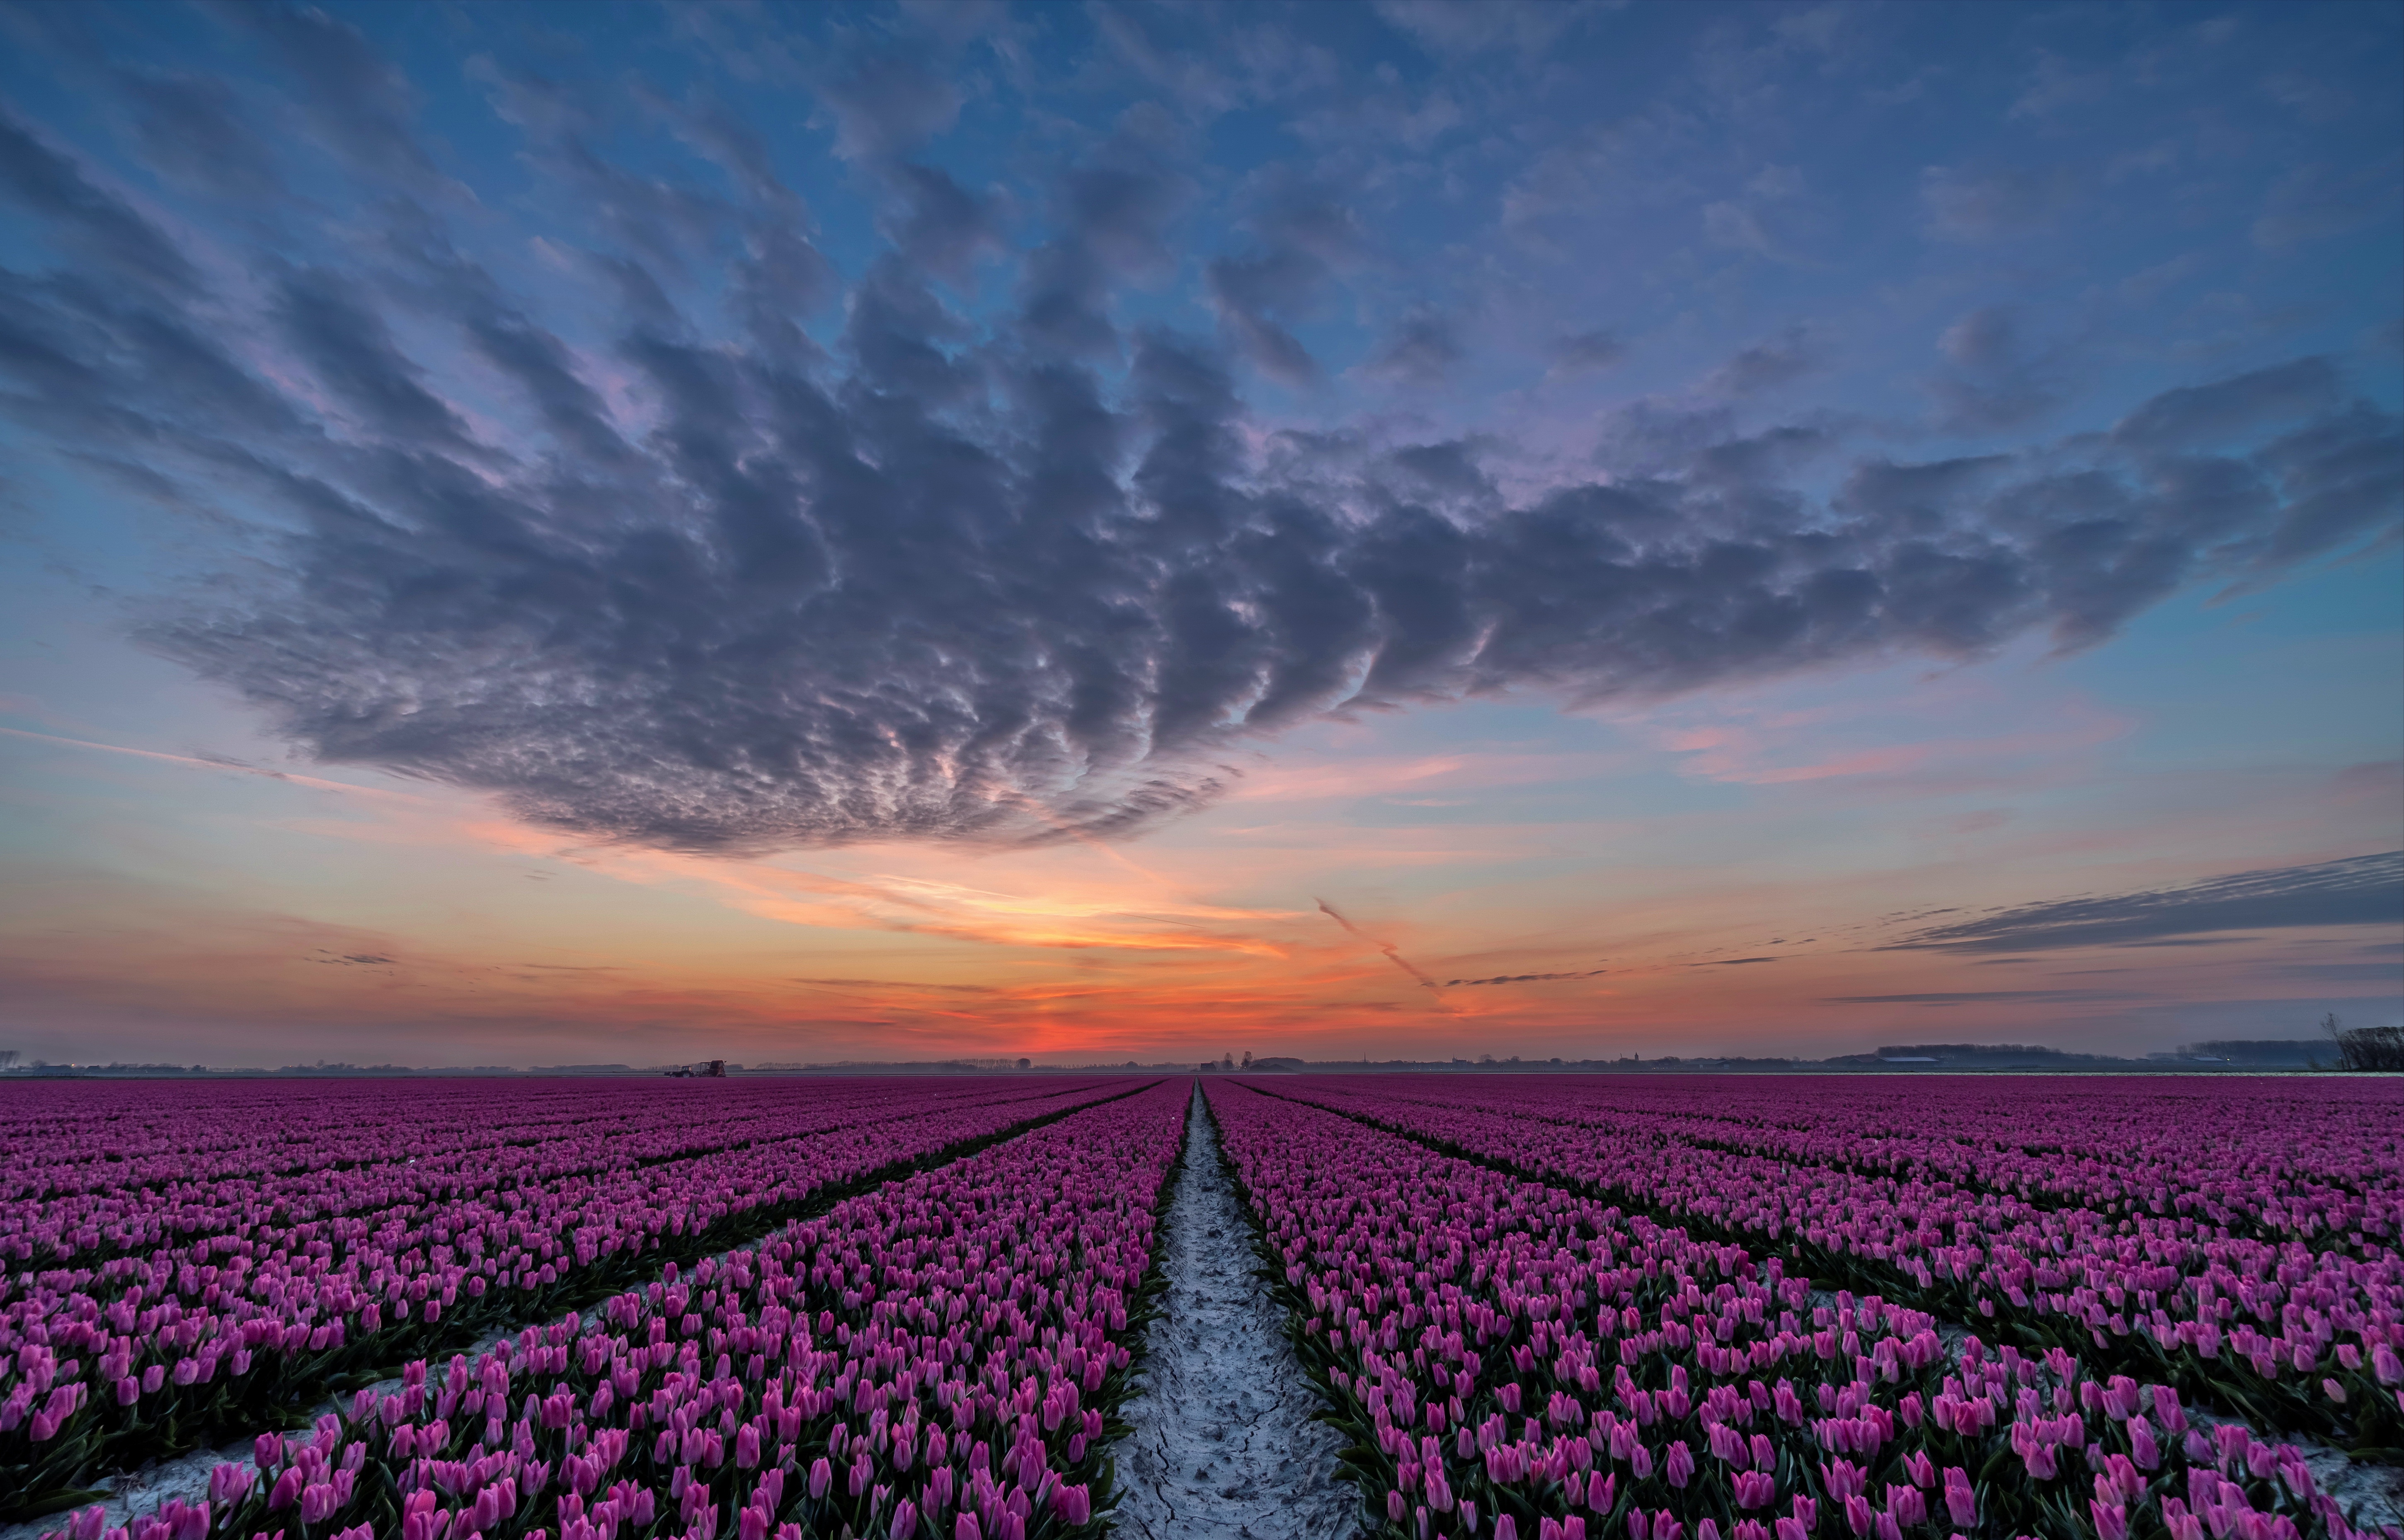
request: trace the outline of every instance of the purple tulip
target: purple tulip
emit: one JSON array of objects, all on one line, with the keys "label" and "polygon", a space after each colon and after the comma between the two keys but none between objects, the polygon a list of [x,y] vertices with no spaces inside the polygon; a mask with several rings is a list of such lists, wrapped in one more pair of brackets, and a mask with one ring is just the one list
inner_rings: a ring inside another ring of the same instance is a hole
[{"label": "purple tulip", "polygon": [[1977,1524],[1978,1503],[1966,1471],[1961,1467],[1948,1467],[1944,1472],[1944,1498],[1949,1516],[1957,1527],[1967,1529]]}]

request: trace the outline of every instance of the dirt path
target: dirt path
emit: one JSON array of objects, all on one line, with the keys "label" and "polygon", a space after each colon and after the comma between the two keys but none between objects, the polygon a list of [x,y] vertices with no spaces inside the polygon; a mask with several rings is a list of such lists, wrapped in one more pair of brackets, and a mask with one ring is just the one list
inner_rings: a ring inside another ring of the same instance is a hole
[{"label": "dirt path", "polygon": [[1334,1429],[1309,1419],[1320,1404],[1283,1337],[1281,1313],[1251,1273],[1257,1263],[1238,1198],[1198,1094],[1189,1113],[1184,1167],[1167,1218],[1165,1265],[1170,1283],[1163,1315],[1150,1328],[1142,1393],[1126,1407],[1133,1431],[1116,1450],[1121,1492],[1113,1532],[1131,1540],[1340,1540],[1357,1533],[1358,1491],[1335,1467],[1341,1440]]}]

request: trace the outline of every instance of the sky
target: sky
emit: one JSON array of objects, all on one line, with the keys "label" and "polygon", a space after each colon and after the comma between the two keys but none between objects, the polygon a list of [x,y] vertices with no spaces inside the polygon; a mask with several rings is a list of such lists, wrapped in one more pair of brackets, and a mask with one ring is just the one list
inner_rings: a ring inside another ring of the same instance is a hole
[{"label": "sky", "polygon": [[1896,1043],[2011,1042],[2124,1055],[2404,1015],[2404,6],[2341,5],[1082,4],[8,4],[0,23],[0,1046],[55,1062],[524,1064],[1027,1057],[1060,1064],[1258,1053],[1321,1059],[1844,1054]]}]

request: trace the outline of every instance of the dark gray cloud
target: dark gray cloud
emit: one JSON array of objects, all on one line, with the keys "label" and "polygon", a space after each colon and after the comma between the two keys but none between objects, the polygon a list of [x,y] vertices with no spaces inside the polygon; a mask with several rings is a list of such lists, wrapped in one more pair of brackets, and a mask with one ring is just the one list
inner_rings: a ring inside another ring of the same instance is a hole
[{"label": "dark gray cloud", "polygon": [[1552,344],[1550,374],[1563,376],[1607,369],[1620,362],[1626,356],[1626,344],[1613,333],[1603,330],[1592,330],[1560,337]]},{"label": "dark gray cloud", "polygon": [[905,259],[957,282],[965,279],[980,252],[1000,250],[1001,235],[991,199],[964,188],[940,168],[905,162],[891,174],[901,195],[890,217],[883,222],[884,232]]},{"label": "dark gray cloud", "polygon": [[1451,319],[1436,312],[1421,310],[1406,314],[1390,333],[1367,366],[1368,372],[1379,378],[1416,386],[1429,386],[1442,383],[1454,367],[1466,357],[1466,350]]},{"label": "dark gray cloud", "polygon": [[454,452],[470,447],[467,427],[454,409],[425,387],[418,369],[398,350],[380,319],[348,282],[327,272],[313,271],[291,275],[282,286],[280,318],[295,352],[312,367],[321,383],[351,407],[370,428],[409,446]]},{"label": "dark gray cloud", "polygon": [[425,189],[445,180],[414,137],[411,125],[416,112],[412,92],[398,70],[378,54],[357,28],[314,7],[289,7],[279,5],[229,5],[217,7],[217,14],[256,36],[293,85],[296,99],[315,136],[363,174]]},{"label": "dark gray cloud", "polygon": [[[1523,692],[1585,701],[1644,698],[1901,652],[1972,657],[2034,630],[2083,645],[2184,582],[2257,575],[2394,525],[2404,496],[2396,415],[2352,399],[2333,364],[2311,360],[2161,395],[2107,434],[1929,464],[1866,456],[1830,427],[1738,418],[1736,404],[1814,365],[1807,333],[1775,336],[1722,370],[1719,398],[1634,401],[1603,420],[1586,472],[1515,463],[1510,444],[1357,427],[1266,433],[1242,400],[1240,364],[1302,382],[1319,371],[1292,331],[1361,253],[1353,217],[1326,189],[1271,187],[1235,253],[1208,265],[1217,342],[1155,329],[1123,337],[1111,311],[1118,287],[1174,266],[1167,231],[1192,191],[1139,121],[1063,175],[1007,315],[955,310],[941,277],[994,251],[966,189],[907,201],[917,139],[949,119],[942,100],[859,98],[840,110],[889,208],[887,249],[846,282],[817,253],[804,209],[756,141],[706,106],[647,106],[724,178],[689,188],[656,156],[636,172],[604,155],[591,104],[494,69],[482,76],[576,230],[548,245],[583,303],[605,277],[618,313],[568,345],[549,296],[514,289],[457,251],[418,159],[382,140],[407,132],[407,94],[355,59],[361,92],[345,160],[372,180],[374,216],[345,227],[340,272],[259,252],[222,293],[144,216],[30,131],[0,120],[0,192],[32,216],[51,272],[0,272],[0,410],[34,441],[114,473],[164,504],[260,515],[277,531],[258,562],[149,616],[148,643],[238,693],[306,753],[491,792],[518,816],[587,838],[729,851],[888,837],[1004,841],[1130,835],[1222,794],[1242,752],[1320,713]],[[341,55],[349,34],[304,20],[278,47]],[[1980,949],[1994,917],[1908,943]]]},{"label": "dark gray cloud", "polygon": [[891,161],[912,154],[929,137],[949,127],[960,109],[961,98],[956,84],[929,69],[927,62],[895,49],[864,54],[820,86],[819,95],[836,118],[841,153],[868,162]]},{"label": "dark gray cloud", "polygon": [[1338,262],[1353,258],[1361,244],[1360,229],[1349,208],[1325,189],[1298,183],[1278,189],[1254,224],[1258,244],[1250,251],[1213,259],[1205,271],[1206,287],[1227,341],[1257,369],[1290,386],[1317,383],[1321,368],[1291,329],[1316,309]]},{"label": "dark gray cloud", "polygon": [[2389,852],[2311,865],[2241,873],[2172,889],[2035,903],[1914,932],[1885,949],[1934,949],[1972,952],[2040,951],[2100,945],[2125,945],[2221,932],[2378,924],[2404,924],[2404,852]]},{"label": "dark gray cloud", "polygon": [[120,84],[134,112],[133,123],[145,161],[163,177],[224,197],[258,201],[274,196],[283,189],[266,145],[245,118],[231,88],[219,78],[178,73],[127,71]]},{"label": "dark gray cloud", "polygon": [[2342,398],[2342,382],[2332,361],[2322,357],[2306,357],[2205,385],[2175,388],[2152,399],[2114,426],[2114,437],[2123,443],[2152,451],[2184,449],[2204,440],[2222,440],[2255,429],[2266,421],[2287,421],[2327,409]]},{"label": "dark gray cloud", "polygon": [[1173,271],[1177,260],[1167,240],[1167,226],[1193,195],[1192,181],[1165,162],[1161,148],[1167,132],[1155,111],[1139,108],[1125,115],[1105,145],[1057,180],[1051,203],[1049,238],[1027,257],[1021,277],[1021,329],[1031,343],[1073,356],[1118,357],[1122,341],[1110,311],[1111,291],[1125,283],[1147,281]]},{"label": "dark gray cloud", "polygon": [[1446,981],[1444,987],[1504,986],[1529,983],[1580,980],[1602,975],[1610,970],[1596,969],[1580,972],[1533,973],[1521,975],[1506,975],[1472,979],[1453,979]]},{"label": "dark gray cloud", "polygon": [[57,238],[79,256],[136,282],[186,290],[196,281],[192,266],[158,227],[115,194],[97,186],[71,159],[41,141],[32,130],[0,108],[0,192],[45,220]]},{"label": "dark gray cloud", "polygon": [[1929,385],[1938,405],[1937,427],[1955,433],[1988,433],[2023,427],[2059,405],[2064,394],[2047,360],[2033,355],[2023,341],[2018,317],[2007,307],[1989,305],[1966,313],[1940,336],[1939,349],[1954,367]]},{"label": "dark gray cloud", "polygon": [[1808,330],[1798,326],[1739,352],[1712,373],[1706,386],[1717,394],[1740,398],[1754,395],[1796,381],[1819,368],[1823,361],[1819,349]]}]

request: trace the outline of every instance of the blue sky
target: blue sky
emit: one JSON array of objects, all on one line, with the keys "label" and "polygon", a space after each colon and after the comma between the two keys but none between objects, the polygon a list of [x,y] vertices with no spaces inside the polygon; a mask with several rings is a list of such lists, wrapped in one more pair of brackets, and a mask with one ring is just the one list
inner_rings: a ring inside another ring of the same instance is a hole
[{"label": "blue sky", "polygon": [[[2397,1014],[2404,891],[2344,864],[2404,847],[2399,539],[2404,7],[1393,4],[1291,6],[0,6],[0,441],[7,448],[0,826],[18,896],[0,943],[27,1051],[241,1062],[369,1055],[437,1062],[664,1057],[834,1057],[887,1051],[1256,1052],[1823,1052],[1961,1034],[2132,1051]],[[1913,913],[2028,915],[2082,894],[2201,923],[2215,881],[2267,873],[2262,923],[2001,965],[1915,939]]]}]

